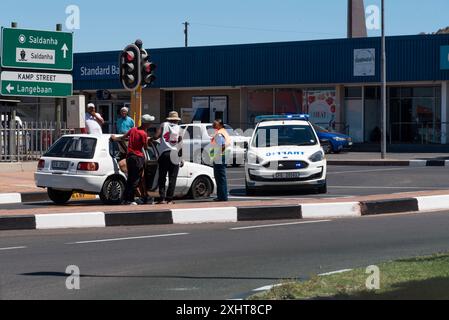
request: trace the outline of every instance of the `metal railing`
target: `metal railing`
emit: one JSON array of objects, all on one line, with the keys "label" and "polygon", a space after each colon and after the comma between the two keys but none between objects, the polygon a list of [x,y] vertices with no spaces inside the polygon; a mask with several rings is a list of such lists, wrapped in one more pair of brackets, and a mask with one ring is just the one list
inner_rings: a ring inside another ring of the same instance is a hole
[{"label": "metal railing", "polygon": [[67,129],[64,122],[61,124],[61,128],[59,130],[55,122],[24,122],[0,121],[0,162],[9,162],[32,161],[38,160],[61,135],[76,133],[74,129]]}]

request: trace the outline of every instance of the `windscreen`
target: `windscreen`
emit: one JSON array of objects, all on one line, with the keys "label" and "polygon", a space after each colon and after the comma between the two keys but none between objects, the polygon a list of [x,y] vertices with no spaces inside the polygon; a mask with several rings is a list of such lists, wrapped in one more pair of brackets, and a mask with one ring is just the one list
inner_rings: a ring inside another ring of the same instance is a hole
[{"label": "windscreen", "polygon": [[44,156],[47,157],[65,158],[84,159],[92,159],[95,154],[95,150],[98,139],[86,137],[63,137],[54,144]]},{"label": "windscreen", "polygon": [[281,125],[275,126],[259,127],[256,132],[252,143],[252,146],[257,148],[283,146],[310,146],[317,145],[317,139],[311,127],[306,125]]}]

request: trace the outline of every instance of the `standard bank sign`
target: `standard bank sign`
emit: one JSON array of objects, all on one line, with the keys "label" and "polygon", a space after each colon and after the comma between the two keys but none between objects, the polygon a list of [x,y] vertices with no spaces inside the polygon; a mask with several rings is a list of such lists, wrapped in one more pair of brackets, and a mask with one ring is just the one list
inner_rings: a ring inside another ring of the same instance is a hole
[{"label": "standard bank sign", "polygon": [[441,46],[441,52],[440,57],[441,61],[440,68],[442,70],[449,70],[449,45],[447,46]]},{"label": "standard bank sign", "polygon": [[120,71],[118,64],[114,63],[93,63],[91,64],[88,63],[84,64],[78,64],[74,69],[74,80],[104,80],[119,79]]}]

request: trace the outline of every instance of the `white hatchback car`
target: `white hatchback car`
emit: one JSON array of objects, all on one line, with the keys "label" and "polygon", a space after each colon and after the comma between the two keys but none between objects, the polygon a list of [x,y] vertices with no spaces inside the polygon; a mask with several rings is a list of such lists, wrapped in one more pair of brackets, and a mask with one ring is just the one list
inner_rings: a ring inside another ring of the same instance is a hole
[{"label": "white hatchback car", "polygon": [[[68,202],[74,192],[99,195],[101,200],[106,204],[122,204],[127,178],[125,172],[121,170],[120,163],[126,156],[126,146],[124,142],[113,142],[110,135],[97,136],[96,135],[66,135],[59,139],[39,161],[35,178],[36,186],[47,189],[49,198],[57,204],[64,204]],[[176,198],[189,196],[195,199],[209,198],[216,188],[213,169],[206,166],[185,162],[179,173],[175,193]],[[145,167],[147,190],[152,191],[157,190],[158,170],[158,155],[157,148],[151,144],[145,152],[146,160]]]},{"label": "white hatchback car", "polygon": [[277,190],[281,189],[292,190],[301,188],[313,190],[319,193],[327,193],[327,163],[324,152],[317,135],[307,115],[293,115],[283,116],[262,116],[255,119],[258,123],[249,147],[247,160],[245,168],[247,194],[252,195],[263,189]]}]

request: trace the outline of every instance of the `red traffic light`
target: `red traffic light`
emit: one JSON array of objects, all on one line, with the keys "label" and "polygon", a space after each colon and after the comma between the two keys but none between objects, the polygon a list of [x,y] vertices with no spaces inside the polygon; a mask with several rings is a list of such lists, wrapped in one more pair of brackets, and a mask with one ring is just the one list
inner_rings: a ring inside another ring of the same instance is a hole
[{"label": "red traffic light", "polygon": [[132,51],[127,51],[126,54],[126,58],[128,62],[133,62],[135,58],[135,53]]},{"label": "red traffic light", "polygon": [[148,62],[144,64],[144,71],[147,73],[151,73],[156,70],[157,66],[153,63],[152,62]]}]

